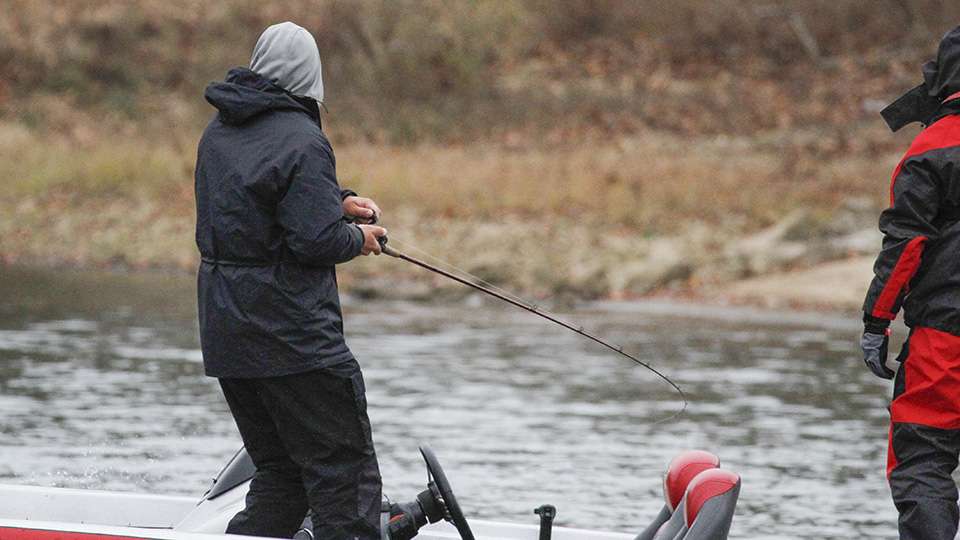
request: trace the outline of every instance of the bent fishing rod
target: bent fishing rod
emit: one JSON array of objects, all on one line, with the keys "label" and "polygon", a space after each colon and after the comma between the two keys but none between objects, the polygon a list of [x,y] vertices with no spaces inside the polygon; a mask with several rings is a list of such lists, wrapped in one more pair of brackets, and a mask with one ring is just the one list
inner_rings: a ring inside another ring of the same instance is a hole
[{"label": "bent fishing rod", "polygon": [[387,245],[387,236],[378,238],[382,253],[395,258],[400,259],[467,286],[545,319],[592,341],[628,359],[645,368],[667,383],[677,391],[683,403],[682,408],[678,412],[660,421],[665,421],[680,415],[685,411],[688,405],[688,400],[684,391],[671,379],[648,363],[623,350],[623,346],[616,346],[587,331],[582,327],[577,327],[541,310],[536,306],[508,296],[482,284],[476,283],[426,262],[405,254]]}]

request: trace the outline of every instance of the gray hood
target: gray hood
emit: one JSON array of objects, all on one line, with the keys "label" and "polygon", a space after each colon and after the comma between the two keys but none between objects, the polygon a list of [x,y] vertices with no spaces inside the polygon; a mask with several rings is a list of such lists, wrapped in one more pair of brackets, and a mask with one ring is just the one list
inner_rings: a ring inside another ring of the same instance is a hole
[{"label": "gray hood", "polygon": [[261,35],[256,44],[251,58],[250,69],[294,95],[308,97],[322,103],[324,96],[320,55],[314,37],[305,29],[289,21],[270,26]]}]

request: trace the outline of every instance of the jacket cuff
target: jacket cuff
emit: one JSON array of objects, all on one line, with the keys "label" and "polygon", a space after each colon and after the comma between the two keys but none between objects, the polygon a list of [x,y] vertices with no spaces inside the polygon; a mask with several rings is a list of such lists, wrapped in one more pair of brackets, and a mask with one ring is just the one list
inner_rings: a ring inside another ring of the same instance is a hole
[{"label": "jacket cuff", "polygon": [[352,196],[356,196],[358,195],[355,191],[347,189],[341,189],[340,197],[342,202],[345,198]]},{"label": "jacket cuff", "polygon": [[356,254],[355,257],[361,255],[362,251],[365,241],[365,239],[363,231],[358,224],[351,224],[350,228],[355,231],[354,235],[359,237],[359,246],[356,250]]},{"label": "jacket cuff", "polygon": [[863,319],[865,331],[870,333],[879,334],[885,334],[890,324],[890,320],[875,317],[867,313],[864,313]]}]

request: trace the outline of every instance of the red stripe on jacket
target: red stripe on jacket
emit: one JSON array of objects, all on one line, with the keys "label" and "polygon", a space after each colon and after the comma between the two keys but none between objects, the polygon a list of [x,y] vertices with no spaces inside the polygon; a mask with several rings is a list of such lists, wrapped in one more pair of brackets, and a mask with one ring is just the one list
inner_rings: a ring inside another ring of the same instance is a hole
[{"label": "red stripe on jacket", "polygon": [[910,240],[902,252],[888,280],[874,305],[872,316],[891,320],[896,317],[893,308],[899,295],[908,285],[919,267],[924,246],[927,240],[927,236],[919,236]]}]

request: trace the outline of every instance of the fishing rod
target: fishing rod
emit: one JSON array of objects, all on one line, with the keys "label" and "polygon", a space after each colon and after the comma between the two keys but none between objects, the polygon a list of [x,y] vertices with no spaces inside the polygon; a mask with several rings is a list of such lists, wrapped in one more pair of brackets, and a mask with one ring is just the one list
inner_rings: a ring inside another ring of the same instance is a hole
[{"label": "fishing rod", "polygon": [[405,254],[387,245],[387,236],[378,237],[382,253],[395,258],[403,260],[467,286],[536,315],[584,337],[630,360],[652,372],[676,390],[683,402],[682,408],[676,413],[660,421],[666,421],[683,413],[688,405],[688,400],[684,391],[671,379],[648,363],[623,350],[623,346],[616,346],[579,327],[575,326],[541,310],[536,306],[508,296],[482,284],[476,283],[421,260]]}]

